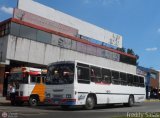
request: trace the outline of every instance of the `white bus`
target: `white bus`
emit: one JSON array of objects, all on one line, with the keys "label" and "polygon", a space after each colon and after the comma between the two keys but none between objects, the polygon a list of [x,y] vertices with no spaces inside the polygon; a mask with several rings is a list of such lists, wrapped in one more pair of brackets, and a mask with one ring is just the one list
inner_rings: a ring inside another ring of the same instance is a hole
[{"label": "white bus", "polygon": [[46,98],[45,102],[49,103],[47,104],[59,105],[63,108],[68,108],[69,106],[76,105],[83,105],[85,109],[93,109],[95,105],[100,104],[111,104],[122,103],[126,106],[132,106],[134,103],[139,102],[143,102],[145,99],[145,94],[144,77],[125,72],[120,71],[105,67],[99,66],[94,64],[84,63],[80,61],[63,61],[59,62],[53,63],[48,66],[48,72],[46,82]]}]

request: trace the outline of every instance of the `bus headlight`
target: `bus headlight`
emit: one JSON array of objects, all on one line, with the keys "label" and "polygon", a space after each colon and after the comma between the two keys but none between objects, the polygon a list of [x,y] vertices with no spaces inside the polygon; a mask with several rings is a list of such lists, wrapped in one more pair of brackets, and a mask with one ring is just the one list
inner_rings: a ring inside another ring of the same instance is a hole
[{"label": "bus headlight", "polygon": [[71,94],[66,94],[66,98],[71,98]]}]

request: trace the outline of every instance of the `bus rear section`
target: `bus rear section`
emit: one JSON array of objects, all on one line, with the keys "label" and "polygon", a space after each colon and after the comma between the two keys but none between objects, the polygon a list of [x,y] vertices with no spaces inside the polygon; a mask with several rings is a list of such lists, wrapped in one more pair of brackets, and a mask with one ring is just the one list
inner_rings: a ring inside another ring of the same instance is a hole
[{"label": "bus rear section", "polygon": [[7,95],[6,99],[11,101],[11,104],[14,105],[21,105],[25,102],[28,102],[30,106],[35,106],[40,102],[44,102],[45,96],[45,85],[44,83],[45,79],[42,75],[41,69],[34,68],[28,67],[17,67],[19,68],[15,68],[11,69],[9,80],[8,84]]},{"label": "bus rear section", "polygon": [[[96,105],[101,104],[123,104],[126,106],[132,106],[137,102],[143,102],[145,99],[145,94],[144,77],[137,75],[112,69],[105,66],[99,66],[95,64],[93,64],[85,63],[80,61],[76,61],[70,62],[66,61],[64,62],[59,62],[53,63],[48,66],[48,73],[46,83],[46,102],[50,104],[57,105],[59,105],[65,108],[68,108],[69,106],[76,105],[84,106],[85,109],[93,109]],[[66,75],[67,72],[67,77]]]}]

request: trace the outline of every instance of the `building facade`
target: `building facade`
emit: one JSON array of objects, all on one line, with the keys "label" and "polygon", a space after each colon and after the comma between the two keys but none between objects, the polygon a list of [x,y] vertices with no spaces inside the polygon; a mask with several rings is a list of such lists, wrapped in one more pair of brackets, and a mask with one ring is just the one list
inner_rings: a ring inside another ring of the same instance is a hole
[{"label": "building facade", "polygon": [[160,79],[159,71],[155,70],[151,68],[147,68],[139,66],[137,68],[137,74],[143,75],[145,78],[146,92],[146,97],[147,99],[152,98],[156,98],[156,99],[160,97],[159,92],[160,88],[159,83],[160,83],[159,79]]},{"label": "building facade", "polygon": [[[129,72],[136,75],[136,57],[116,50],[110,47],[113,46],[122,47],[122,38],[121,36],[90,24],[60,12],[59,11],[54,12],[54,9],[49,8],[45,6],[35,2],[31,0],[19,0],[18,4],[18,8],[14,9],[13,17],[0,23],[0,92],[5,94],[5,90],[7,81],[6,74],[12,67],[27,66],[41,68],[45,68],[50,63],[60,61],[68,61],[77,60],[84,61],[90,63],[96,63],[97,65],[106,66],[109,68],[113,68],[117,70],[122,69],[120,71]],[[49,18],[47,17],[48,13],[53,14],[53,12],[56,14],[55,19],[65,17],[66,21],[61,19],[62,20],[53,20],[53,17]],[[41,16],[37,15],[37,10],[48,10]],[[35,6],[39,7],[34,12]],[[27,5],[31,5],[29,9],[27,9]],[[72,26],[66,22],[72,22]],[[64,21],[66,23],[60,22],[57,21]]]}]

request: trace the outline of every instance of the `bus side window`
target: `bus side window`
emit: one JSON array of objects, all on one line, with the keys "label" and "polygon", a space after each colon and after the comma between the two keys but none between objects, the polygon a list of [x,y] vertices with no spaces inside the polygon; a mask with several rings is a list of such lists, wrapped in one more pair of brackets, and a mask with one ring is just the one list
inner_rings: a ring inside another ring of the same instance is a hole
[{"label": "bus side window", "polygon": [[119,73],[118,71],[111,71],[112,75],[112,83],[115,84],[120,84],[120,80]]},{"label": "bus side window", "polygon": [[103,78],[102,82],[109,84],[111,83],[111,71],[107,69],[102,69],[102,74]]},{"label": "bus side window", "polygon": [[144,78],[143,77],[139,77],[139,81],[140,79],[139,84],[140,87],[144,87]]},{"label": "bus side window", "polygon": [[101,68],[95,67],[90,67],[91,79],[92,82],[101,82],[102,81],[102,77]]},{"label": "bus side window", "polygon": [[133,75],[131,74],[127,74],[127,82],[129,86],[133,86]]},{"label": "bus side window", "polygon": [[120,75],[121,81],[121,85],[127,85],[127,82],[126,73],[122,73],[121,71]]},{"label": "bus side window", "polygon": [[139,77],[135,75],[134,78],[134,83],[133,81],[134,86],[138,86],[137,87],[139,86],[139,80],[138,82],[139,78]]},{"label": "bus side window", "polygon": [[81,63],[79,67],[77,64],[77,75],[78,83],[90,84],[88,83],[90,83],[89,70],[89,66],[84,66],[84,64],[82,65]]}]

